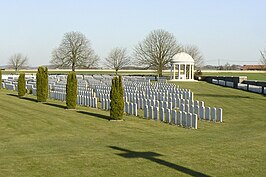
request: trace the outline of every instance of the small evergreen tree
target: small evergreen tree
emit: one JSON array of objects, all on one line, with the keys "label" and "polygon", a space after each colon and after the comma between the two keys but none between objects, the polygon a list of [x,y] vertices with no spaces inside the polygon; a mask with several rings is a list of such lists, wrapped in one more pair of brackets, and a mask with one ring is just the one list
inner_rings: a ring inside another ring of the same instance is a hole
[{"label": "small evergreen tree", "polygon": [[26,74],[22,73],[19,75],[18,82],[18,96],[21,97],[25,95],[26,93],[26,86],[25,75]]},{"label": "small evergreen tree", "polygon": [[0,85],[1,83],[0,88],[1,90],[2,86],[2,70],[0,68]]},{"label": "small evergreen tree", "polygon": [[124,109],[123,90],[122,82],[122,78],[120,75],[119,78],[115,76],[112,80],[112,87],[110,93],[110,97],[111,101],[110,106],[110,119],[117,120],[122,119],[123,117]]},{"label": "small evergreen tree", "polygon": [[110,93],[110,97],[111,101],[110,106],[110,118],[113,119],[119,119],[118,116],[119,118],[118,108],[117,103],[118,105],[118,93],[116,85],[117,81],[117,77],[114,77],[112,80],[112,85]]},{"label": "small evergreen tree", "polygon": [[41,102],[45,102],[47,100],[48,96],[48,71],[47,67],[39,67],[38,70],[36,78],[37,76],[37,101]]},{"label": "small evergreen tree", "polygon": [[121,114],[123,117],[124,111],[124,90],[122,81],[122,77],[120,74],[119,79],[119,86],[118,84],[119,88],[119,101],[120,105],[119,103],[120,116]]},{"label": "small evergreen tree", "polygon": [[70,72],[68,75],[67,79],[66,94],[66,104],[68,109],[74,109],[76,108],[77,94],[77,84],[76,73],[74,72]]}]

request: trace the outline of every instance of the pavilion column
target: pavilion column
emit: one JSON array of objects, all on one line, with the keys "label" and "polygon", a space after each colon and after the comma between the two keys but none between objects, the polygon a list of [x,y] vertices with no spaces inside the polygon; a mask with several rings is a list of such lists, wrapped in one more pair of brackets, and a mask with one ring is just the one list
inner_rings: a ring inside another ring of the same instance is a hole
[{"label": "pavilion column", "polygon": [[185,80],[187,78],[186,71],[186,63],[184,66],[184,70]]},{"label": "pavilion column", "polygon": [[190,63],[189,68],[189,79],[191,79],[191,72],[192,68],[191,67],[192,65]]},{"label": "pavilion column", "polygon": [[173,66],[173,79],[177,78],[176,77],[175,74],[176,71],[175,70],[175,64],[173,64],[172,68]]},{"label": "pavilion column", "polygon": [[192,64],[192,77],[194,80],[194,64]]},{"label": "pavilion column", "polygon": [[180,81],[180,64],[178,64],[178,78]]}]

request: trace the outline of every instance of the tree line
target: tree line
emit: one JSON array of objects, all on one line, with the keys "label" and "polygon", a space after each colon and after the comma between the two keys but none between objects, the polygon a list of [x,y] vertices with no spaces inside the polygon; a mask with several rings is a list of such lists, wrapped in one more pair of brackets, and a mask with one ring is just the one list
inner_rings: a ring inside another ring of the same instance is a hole
[{"label": "tree line", "polygon": [[[129,55],[126,48],[118,47],[113,48],[105,59],[104,62],[105,66],[109,68],[115,69],[116,73],[122,68],[126,66],[130,66],[132,64],[149,69],[157,69],[158,75],[162,76],[162,70],[168,67],[173,56],[180,52],[185,52],[192,56],[195,62],[195,68],[200,69],[204,63],[204,59],[202,53],[196,45],[182,45],[178,43],[174,35],[164,30],[155,30],[150,32],[147,36],[134,47],[132,56]],[[71,68],[73,72],[77,68],[88,68],[97,67],[100,58],[93,49],[90,42],[85,35],[80,32],[73,32],[73,31],[64,34],[63,38],[59,46],[52,51],[52,56],[50,63],[59,68]],[[16,71],[26,65],[28,61],[28,58],[19,53],[11,56],[9,60],[9,63]],[[261,58],[260,63],[262,64],[266,64],[266,50],[260,51]]]},{"label": "tree line", "polygon": [[[174,35],[164,30],[155,30],[149,33],[144,40],[140,42],[134,47],[132,56],[129,55],[126,48],[119,47],[115,47],[109,52],[108,56],[104,59],[104,63],[106,67],[114,69],[117,73],[119,69],[132,64],[144,67],[148,69],[153,69],[157,70],[159,75],[161,75],[163,69],[167,68],[172,58],[176,53],[181,52],[185,52],[189,54],[193,57],[195,61],[195,65],[198,67],[202,66],[204,60],[202,55],[198,47],[194,45],[183,46],[177,42]],[[64,34],[63,38],[59,46],[52,51],[52,56],[50,63],[54,65],[59,68],[71,68],[73,72],[77,68],[88,68],[97,67],[99,62],[100,58],[95,52],[92,47],[90,42],[85,35],[80,32],[76,32],[72,31]],[[9,59],[9,65],[13,67],[16,71],[26,66],[28,61],[28,58],[19,53],[12,55]]]}]

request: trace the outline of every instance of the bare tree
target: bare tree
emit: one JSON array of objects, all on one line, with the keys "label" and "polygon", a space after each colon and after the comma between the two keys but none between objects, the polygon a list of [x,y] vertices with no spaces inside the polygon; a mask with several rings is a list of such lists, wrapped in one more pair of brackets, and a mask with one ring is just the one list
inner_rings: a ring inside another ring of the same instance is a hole
[{"label": "bare tree", "polygon": [[127,55],[127,53],[126,48],[114,48],[114,50],[113,48],[106,59],[106,63],[104,64],[108,67],[115,69],[116,73],[117,76],[117,74],[119,69],[120,69],[125,66],[130,64],[130,56]]},{"label": "bare tree", "polygon": [[194,45],[185,45],[187,46],[183,46],[182,51],[187,53],[193,58],[195,63],[195,67],[196,69],[200,69],[204,64],[204,59],[198,47]]},{"label": "bare tree", "polygon": [[67,32],[69,33],[65,33],[62,41],[58,48],[54,49],[52,52],[52,59],[50,62],[55,65],[59,67],[71,67],[74,72],[76,67],[85,68],[89,68],[95,66],[97,66],[99,59],[99,58],[95,53],[93,49],[91,48],[89,40],[87,39],[85,35],[79,32]]},{"label": "bare tree", "polygon": [[8,64],[12,66],[11,67],[15,69],[15,71],[17,71],[22,68],[26,66],[28,62],[28,59],[25,55],[24,57],[21,53],[17,53],[13,55],[9,58]]},{"label": "bare tree", "polygon": [[261,57],[260,62],[262,65],[266,65],[266,50],[262,50],[264,51],[260,51]]},{"label": "bare tree", "polygon": [[166,31],[162,30],[154,30],[141,42],[135,47],[134,52],[136,58],[139,64],[147,66],[149,68],[156,69],[158,73],[159,76],[162,76],[162,70],[166,68],[166,67],[170,62],[173,56],[179,52],[180,50],[181,52],[181,48],[177,43],[175,37],[170,33]]}]

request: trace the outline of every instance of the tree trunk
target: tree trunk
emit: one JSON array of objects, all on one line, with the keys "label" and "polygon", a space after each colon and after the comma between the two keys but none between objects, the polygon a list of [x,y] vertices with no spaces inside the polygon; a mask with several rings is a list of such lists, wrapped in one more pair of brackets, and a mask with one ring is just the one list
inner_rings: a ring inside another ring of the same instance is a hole
[{"label": "tree trunk", "polygon": [[72,63],[72,71],[75,71],[75,63]]},{"label": "tree trunk", "polygon": [[158,72],[159,77],[162,77],[162,65],[159,64],[157,72]]}]

